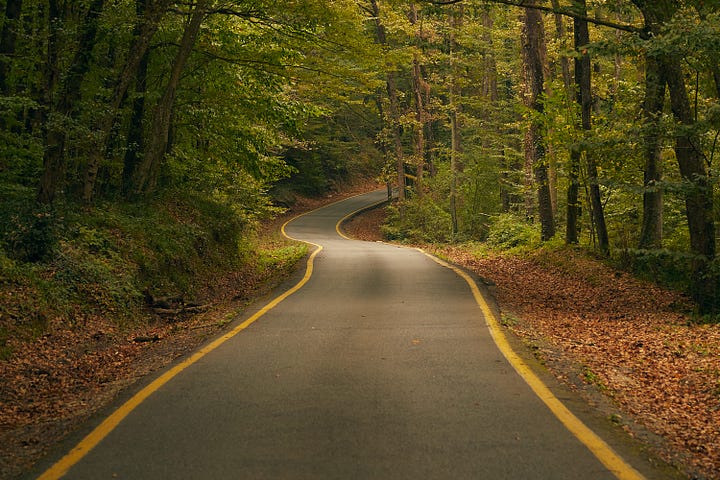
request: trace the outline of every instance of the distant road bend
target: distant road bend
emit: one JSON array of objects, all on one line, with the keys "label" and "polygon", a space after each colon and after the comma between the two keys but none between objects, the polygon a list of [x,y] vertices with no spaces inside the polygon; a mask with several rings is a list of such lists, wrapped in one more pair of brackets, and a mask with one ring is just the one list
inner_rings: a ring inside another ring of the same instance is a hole
[{"label": "distant road bend", "polygon": [[238,319],[235,329],[161,375],[87,430],[91,433],[44,466],[49,468],[39,478],[104,479],[321,479],[631,479],[660,477],[640,458],[624,451],[621,458],[567,410],[506,346],[496,322],[470,277],[441,264],[418,250],[378,243],[347,240],[337,233],[336,224],[349,213],[383,200],[384,190],[338,202],[295,219],[285,227],[286,235],[323,247],[310,261],[304,284],[245,319]]}]

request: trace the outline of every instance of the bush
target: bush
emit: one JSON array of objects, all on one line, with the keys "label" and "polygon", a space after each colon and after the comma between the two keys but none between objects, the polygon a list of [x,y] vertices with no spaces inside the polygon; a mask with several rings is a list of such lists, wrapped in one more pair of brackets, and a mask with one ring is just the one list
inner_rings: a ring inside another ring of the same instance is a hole
[{"label": "bush", "polygon": [[524,219],[512,214],[501,214],[492,221],[487,238],[487,243],[494,247],[503,248],[513,248],[523,246],[540,245],[540,235],[536,227],[527,223]]},{"label": "bush", "polygon": [[688,252],[665,249],[625,249],[620,255],[620,262],[623,269],[628,270],[641,278],[669,287],[682,290],[687,289],[692,275],[692,268],[693,254]]},{"label": "bush", "polygon": [[395,205],[388,207],[386,223],[381,228],[383,235],[390,240],[405,240],[413,242],[424,242],[429,243],[450,241],[452,233],[451,215],[429,197],[408,199],[404,205],[405,211],[402,219],[400,215],[399,208]]}]

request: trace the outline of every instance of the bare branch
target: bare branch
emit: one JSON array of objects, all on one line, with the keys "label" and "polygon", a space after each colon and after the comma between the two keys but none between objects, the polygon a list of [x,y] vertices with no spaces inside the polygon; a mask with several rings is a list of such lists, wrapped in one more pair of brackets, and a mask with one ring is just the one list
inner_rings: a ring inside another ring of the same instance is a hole
[{"label": "bare branch", "polygon": [[[525,0],[486,0],[486,3],[491,3],[500,4],[522,8],[534,9],[545,12],[558,14],[590,23],[632,33],[638,34],[642,38],[649,38],[649,33],[646,28],[638,27],[633,25],[617,23],[600,19],[589,17],[586,15],[579,14],[571,8],[556,8],[539,5],[530,5],[526,4]],[[426,0],[433,5],[451,5],[463,2],[465,0]]]}]

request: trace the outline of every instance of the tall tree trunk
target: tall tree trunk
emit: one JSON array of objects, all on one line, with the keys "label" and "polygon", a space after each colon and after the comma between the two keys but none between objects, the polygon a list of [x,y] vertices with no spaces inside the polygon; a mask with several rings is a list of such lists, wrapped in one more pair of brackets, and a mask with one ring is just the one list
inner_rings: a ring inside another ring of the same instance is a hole
[{"label": "tall tree trunk", "polygon": [[[701,314],[717,312],[718,274],[712,271],[711,264],[716,255],[714,210],[713,203],[713,188],[700,147],[700,140],[692,128],[696,123],[684,79],[682,67],[682,58],[668,53],[659,54],[660,67],[666,79],[673,115],[680,127],[675,135],[675,153],[681,175],[686,184],[685,193],[686,214],[688,223],[691,251],[695,254],[693,262],[692,295]],[[671,0],[632,0],[644,15],[646,27],[655,35],[661,34],[664,24],[670,21],[679,8],[679,3]]]},{"label": "tall tree trunk", "polygon": [[[537,190],[538,202],[538,211],[541,227],[541,237],[544,242],[555,235],[555,225],[553,216],[547,165],[545,140],[542,121],[536,117],[544,115],[544,107],[541,100],[541,96],[544,91],[544,67],[543,56],[545,51],[544,28],[542,15],[539,11],[532,8],[526,8],[522,18],[523,67],[525,80],[525,103],[533,112],[525,139],[525,146],[526,156],[532,165]],[[531,0],[530,4],[535,4],[535,0]]]},{"label": "tall tree trunk", "polygon": [[[91,58],[98,27],[98,19],[104,6],[104,0],[93,0],[87,13],[80,31],[78,46],[68,72],[57,95],[51,111],[58,118],[49,121],[46,127],[45,140],[44,165],[37,196],[39,203],[50,203],[54,200],[58,190],[64,181],[66,167],[65,150],[66,133],[64,123],[60,118],[75,118],[78,113],[78,105],[81,99],[81,87],[84,77],[91,65]],[[48,43],[48,70],[57,73],[58,32],[62,27],[58,0],[50,0],[50,33]],[[52,98],[52,91],[46,91],[47,98]],[[45,89],[52,88],[52,84],[48,84]]]},{"label": "tall tree trunk", "polygon": [[457,207],[457,185],[459,166],[459,156],[461,152],[461,140],[459,120],[459,114],[461,106],[460,99],[462,92],[457,78],[459,73],[455,61],[455,55],[457,46],[456,41],[457,30],[462,26],[464,11],[463,7],[459,6],[458,10],[452,9],[449,14],[449,23],[450,69],[451,76],[450,85],[450,93],[449,97],[450,107],[451,142],[450,161],[450,171],[451,175],[450,192],[450,208],[452,227],[452,235],[454,240],[459,232],[459,225]]},{"label": "tall tree trunk", "polygon": [[646,59],[644,115],[644,153],[645,163],[644,167],[643,216],[639,244],[639,248],[646,249],[661,248],[663,236],[663,191],[660,184],[662,180],[660,125],[659,125],[665,99],[666,87],[666,81],[658,58],[648,55]]},{"label": "tall tree trunk", "polygon": [[579,179],[582,154],[581,149],[579,145],[572,145],[570,151],[569,158],[568,181],[566,223],[566,244],[579,244],[579,221],[581,213],[581,205],[579,199],[579,191],[580,183]]},{"label": "tall tree trunk", "polygon": [[124,158],[123,171],[123,192],[126,196],[131,192],[133,175],[140,162],[140,159],[144,150],[143,120],[145,115],[145,95],[147,91],[147,80],[149,57],[149,52],[146,52],[139,66],[137,75],[135,91],[135,97],[132,103],[132,112],[127,137],[127,146]]},{"label": "tall tree trunk", "polygon": [[18,26],[17,24],[19,20],[22,9],[22,0],[7,0],[5,7],[3,26],[0,35],[0,94],[8,96],[10,93],[10,85],[8,80],[11,64],[11,60],[15,53]]},{"label": "tall tree trunk", "polygon": [[410,23],[418,28],[415,33],[416,41],[416,48],[413,54],[412,71],[412,84],[415,113],[415,121],[414,152],[416,167],[416,179],[415,184],[417,197],[423,197],[423,178],[425,167],[425,139],[424,135],[426,119],[424,103],[423,99],[425,91],[429,88],[423,77],[421,69],[419,55],[422,33],[418,25],[418,18],[417,5],[412,4],[410,9],[409,16]]},{"label": "tall tree trunk", "polygon": [[148,142],[143,156],[134,176],[133,192],[137,195],[147,194],[154,190],[160,165],[167,148],[173,108],[182,73],[198,37],[201,25],[205,17],[208,0],[201,0],[196,3],[189,20],[184,30],[178,51],[172,65],[170,75],[164,92],[153,111],[153,121]]},{"label": "tall tree trunk", "polygon": [[[99,169],[106,152],[111,132],[119,110],[126,96],[128,88],[133,81],[138,82],[138,78],[147,74],[140,71],[140,69],[147,69],[147,56],[151,40],[159,27],[160,22],[172,1],[168,0],[137,0],[136,7],[138,22],[135,26],[135,34],[126,59],[117,80],[106,112],[101,118],[98,125],[95,144],[88,154],[88,161],[84,176],[83,193],[83,200],[88,203],[92,198]],[[129,164],[125,163],[124,178],[133,178],[135,164],[132,170],[126,170]]]},{"label": "tall tree trunk", "polygon": [[[386,89],[389,101],[389,121],[392,133],[395,159],[398,196],[398,200],[400,207],[400,215],[404,217],[404,207],[406,184],[403,148],[402,145],[400,123],[400,111],[395,77],[393,72],[388,71],[386,77]],[[380,17],[380,12],[377,0],[370,0],[373,16],[375,20],[377,40],[379,44],[387,46],[388,44],[385,27]]]},{"label": "tall tree trunk", "polygon": [[[558,212],[558,178],[557,157],[552,144],[548,144],[549,164],[549,177],[551,197],[554,218]],[[570,71],[569,59],[567,55],[560,55],[559,60],[565,96],[569,100],[572,96],[572,79]],[[566,47],[566,30],[564,16],[558,13],[554,13],[555,33],[555,39],[561,48]],[[545,61],[548,65],[547,70],[552,79],[556,73],[555,69],[551,69],[548,59]],[[552,0],[551,4],[554,10],[560,10],[559,0]],[[548,97],[553,97],[553,92],[548,88]],[[552,127],[550,127],[549,134],[552,134]]]},{"label": "tall tree trunk", "polygon": [[[588,24],[585,20],[574,18],[574,41],[576,50],[582,56],[575,61],[577,97],[581,107],[581,121],[582,129],[585,135],[592,129],[591,115],[593,103],[591,85],[591,61],[588,53],[581,50],[590,43]],[[595,227],[600,251],[605,254],[609,254],[609,239],[604,214],[596,162],[593,152],[584,147],[587,166],[587,174],[589,185],[592,217]],[[574,0],[574,6],[583,18],[587,16],[586,0]]]},{"label": "tall tree trunk", "polygon": [[696,254],[693,264],[693,280],[692,293],[701,313],[712,313],[717,311],[717,273],[712,273],[710,263],[716,255],[713,197],[713,188],[705,164],[705,160],[700,149],[701,141],[691,128],[695,121],[684,80],[681,64],[681,59],[668,57],[664,64],[673,115],[683,128],[679,132],[676,137],[675,151],[681,175],[687,184],[685,196],[686,210],[692,251]]},{"label": "tall tree trunk", "polygon": [[[566,200],[566,244],[575,244],[579,243],[579,219],[581,212],[581,205],[579,201],[579,182],[582,153],[580,145],[571,145],[569,154],[568,185]],[[582,58],[575,57],[574,63],[576,79],[575,88],[573,86],[569,58],[563,54],[560,58],[563,83],[568,101],[574,97],[577,103],[581,105],[580,91],[577,87],[578,73],[582,71]],[[564,19],[562,15],[556,13],[554,17],[556,26],[557,37],[562,40],[566,34]],[[557,11],[560,7],[559,0],[552,0],[552,5]],[[577,49],[577,38],[575,38],[575,48]],[[575,27],[573,36],[576,37]]]}]

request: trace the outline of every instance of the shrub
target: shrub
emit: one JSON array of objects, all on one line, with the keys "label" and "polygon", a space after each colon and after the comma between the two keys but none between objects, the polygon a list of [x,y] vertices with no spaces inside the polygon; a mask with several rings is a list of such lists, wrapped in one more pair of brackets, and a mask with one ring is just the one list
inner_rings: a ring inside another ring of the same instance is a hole
[{"label": "shrub", "polygon": [[452,233],[451,218],[449,213],[429,197],[407,199],[404,205],[405,211],[402,219],[397,205],[388,207],[388,214],[385,225],[380,228],[383,234],[388,240],[407,240],[413,242],[424,242],[429,243],[449,241]]},{"label": "shrub", "polygon": [[523,219],[516,215],[510,214],[501,214],[494,219],[490,226],[487,241],[491,246],[502,248],[512,248],[522,246],[538,245],[540,242],[540,235],[536,227],[529,224]]}]

